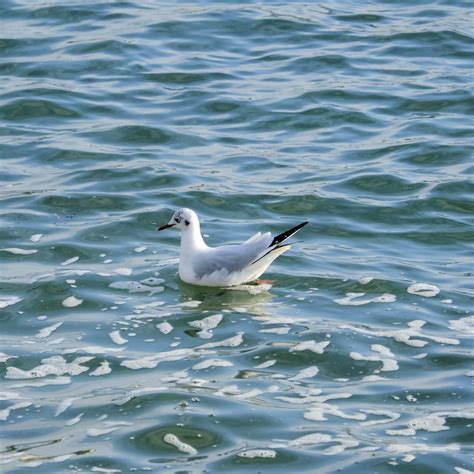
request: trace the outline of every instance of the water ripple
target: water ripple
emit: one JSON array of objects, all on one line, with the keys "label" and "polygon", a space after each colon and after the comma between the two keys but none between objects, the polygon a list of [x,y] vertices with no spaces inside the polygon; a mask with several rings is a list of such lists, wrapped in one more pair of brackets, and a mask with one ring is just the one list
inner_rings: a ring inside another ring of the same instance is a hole
[{"label": "water ripple", "polygon": [[[469,2],[402,3],[248,4],[162,4],[150,1],[36,2],[7,0],[2,6],[0,120],[0,147],[3,167],[0,176],[0,437],[6,449],[0,452],[0,464],[6,473],[33,467],[41,474],[54,471],[115,472],[133,470],[263,471],[322,472],[390,472],[409,469],[437,473],[473,470],[470,438],[472,386],[472,244],[473,240],[472,39]],[[210,245],[244,240],[258,230],[279,231],[304,219],[310,222],[290,252],[276,262],[265,276],[275,281],[270,291],[259,293],[192,287],[177,278],[178,235],[156,231],[181,205],[197,209]]]}]

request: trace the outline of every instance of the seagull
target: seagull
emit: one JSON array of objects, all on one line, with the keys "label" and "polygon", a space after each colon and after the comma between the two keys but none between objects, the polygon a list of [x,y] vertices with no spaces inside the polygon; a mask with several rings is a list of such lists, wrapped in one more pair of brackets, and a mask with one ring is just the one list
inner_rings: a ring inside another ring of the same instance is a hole
[{"label": "seagull", "polygon": [[206,245],[201,234],[198,216],[192,209],[183,208],[176,211],[168,224],[159,227],[159,231],[174,227],[181,230],[181,243],[179,265],[179,276],[184,282],[201,286],[226,287],[235,286],[253,281],[263,274],[273,261],[279,256],[291,248],[291,244],[284,244],[286,240],[309,222],[304,222],[274,237],[268,232],[264,233],[258,232],[242,244],[226,245],[215,247],[210,247]]}]

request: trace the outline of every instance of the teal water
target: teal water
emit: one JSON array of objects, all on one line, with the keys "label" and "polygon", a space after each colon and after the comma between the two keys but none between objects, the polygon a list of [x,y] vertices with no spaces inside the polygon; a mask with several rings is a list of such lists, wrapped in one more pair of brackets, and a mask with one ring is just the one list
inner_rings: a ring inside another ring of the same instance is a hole
[{"label": "teal water", "polygon": [[[129,472],[467,473],[474,470],[472,440],[473,259],[473,80],[472,3],[460,1],[411,2],[257,2],[53,1],[3,0],[0,7],[0,473]],[[260,229],[277,233],[308,219],[291,251],[278,259],[263,277],[275,280],[271,289],[258,294],[194,287],[178,281],[179,235],[156,231],[182,205],[196,209],[209,245],[242,241]]]}]

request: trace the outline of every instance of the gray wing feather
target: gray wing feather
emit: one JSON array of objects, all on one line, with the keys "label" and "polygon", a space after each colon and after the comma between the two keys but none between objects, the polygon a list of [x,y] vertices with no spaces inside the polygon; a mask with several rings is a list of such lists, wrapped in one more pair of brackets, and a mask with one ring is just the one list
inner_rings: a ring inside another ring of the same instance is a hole
[{"label": "gray wing feather", "polygon": [[271,242],[272,238],[270,232],[262,235],[256,235],[241,245],[229,245],[213,248],[209,248],[208,251],[200,255],[193,263],[193,270],[199,278],[212,273],[216,271],[225,270],[230,273],[240,271],[244,268],[249,265],[261,255],[266,249]]}]

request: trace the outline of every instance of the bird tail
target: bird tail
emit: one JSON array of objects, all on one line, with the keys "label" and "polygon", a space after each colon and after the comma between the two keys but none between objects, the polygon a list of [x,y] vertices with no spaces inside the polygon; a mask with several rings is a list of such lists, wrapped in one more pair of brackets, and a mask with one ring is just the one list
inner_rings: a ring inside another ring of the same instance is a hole
[{"label": "bird tail", "polygon": [[308,223],[308,221],[306,221],[302,223],[274,237],[274,238],[269,247],[277,246],[279,245],[293,235]]},{"label": "bird tail", "polygon": [[297,232],[309,222],[306,221],[276,236],[268,247],[266,252],[254,261],[253,260],[252,265],[261,260],[271,253],[275,253],[276,255],[275,257],[288,250],[289,250],[290,246],[289,244],[283,244],[286,240]]}]

